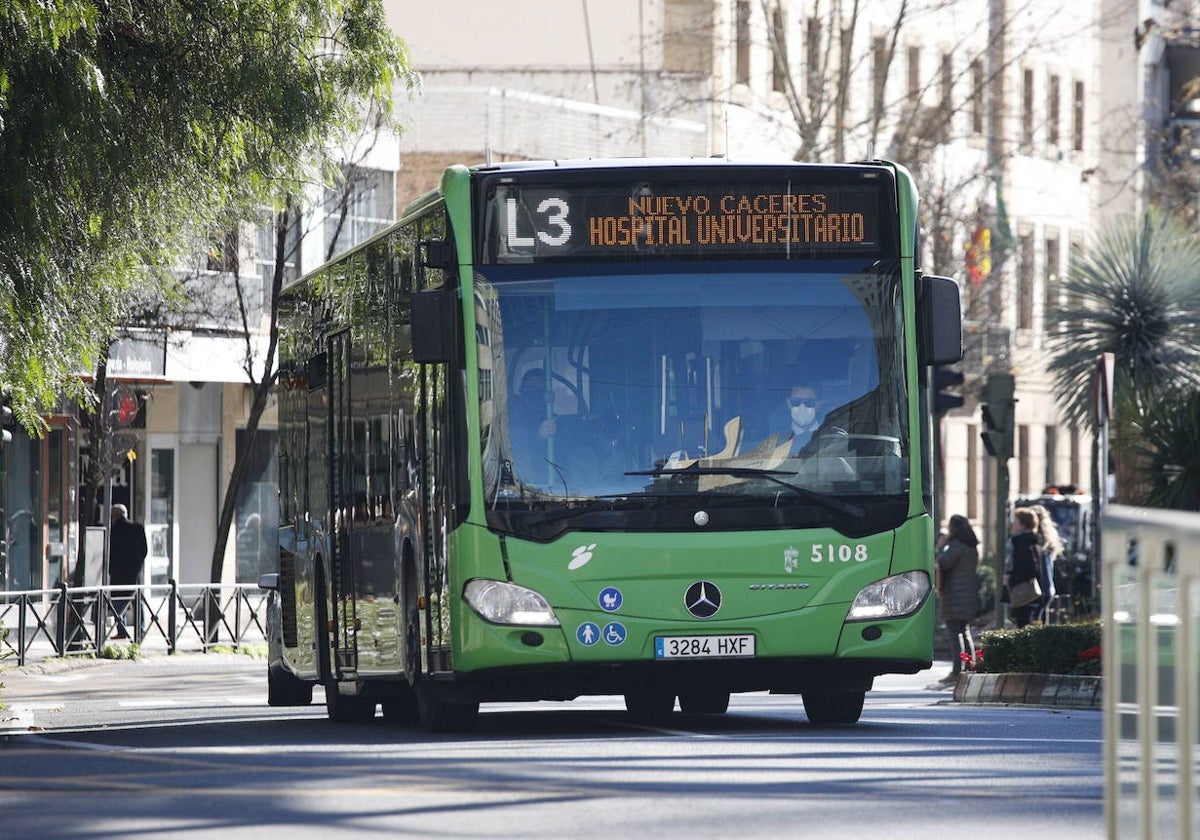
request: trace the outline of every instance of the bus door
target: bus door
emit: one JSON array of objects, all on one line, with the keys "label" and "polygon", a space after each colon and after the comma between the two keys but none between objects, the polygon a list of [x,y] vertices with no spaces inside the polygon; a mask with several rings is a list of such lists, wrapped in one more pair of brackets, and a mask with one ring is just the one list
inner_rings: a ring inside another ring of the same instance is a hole
[{"label": "bus door", "polygon": [[330,424],[329,428],[330,504],[333,519],[330,547],[331,592],[335,673],[352,674],[357,671],[355,575],[350,530],[353,526],[354,512],[354,497],[350,379],[350,332],[344,329],[328,338]]}]

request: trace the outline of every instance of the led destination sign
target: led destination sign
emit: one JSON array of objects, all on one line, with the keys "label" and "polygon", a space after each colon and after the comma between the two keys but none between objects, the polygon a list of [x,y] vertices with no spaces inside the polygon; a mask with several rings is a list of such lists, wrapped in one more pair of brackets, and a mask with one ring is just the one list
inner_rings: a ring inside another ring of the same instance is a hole
[{"label": "led destination sign", "polygon": [[782,179],[774,183],[652,183],[646,181],[582,185],[502,184],[490,195],[485,224],[486,262],[572,259],[684,258],[706,256],[781,258],[820,255],[874,256],[889,249],[883,245],[893,226],[883,221],[895,214],[881,181],[797,185]]}]

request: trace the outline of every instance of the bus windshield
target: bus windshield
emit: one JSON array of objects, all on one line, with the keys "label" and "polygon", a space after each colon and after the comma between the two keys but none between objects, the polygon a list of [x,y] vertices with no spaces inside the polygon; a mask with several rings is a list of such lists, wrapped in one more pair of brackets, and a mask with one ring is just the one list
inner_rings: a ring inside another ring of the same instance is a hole
[{"label": "bus windshield", "polygon": [[908,436],[899,273],[895,263],[845,258],[801,261],[699,261],[656,263],[486,265],[475,278],[480,414],[484,496],[491,528],[543,540],[570,528],[692,529],[701,508],[717,529],[830,525],[846,532],[880,528],[905,516],[908,484]]}]

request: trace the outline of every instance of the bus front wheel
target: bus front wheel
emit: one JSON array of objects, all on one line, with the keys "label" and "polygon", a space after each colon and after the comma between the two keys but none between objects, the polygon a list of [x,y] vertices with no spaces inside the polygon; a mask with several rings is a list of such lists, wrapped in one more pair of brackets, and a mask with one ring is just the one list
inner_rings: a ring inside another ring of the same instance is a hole
[{"label": "bus front wheel", "polygon": [[679,702],[681,710],[684,714],[724,714],[728,708],[731,693],[717,690],[699,690],[679,694]]},{"label": "bus front wheel", "polygon": [[420,638],[419,613],[414,602],[407,611],[406,644],[405,666],[416,706],[416,711],[422,728],[431,733],[468,731],[473,728],[477,720],[480,703],[450,701],[441,696],[437,686],[432,683],[422,671],[419,653]]},{"label": "bus front wheel", "polygon": [[860,719],[865,699],[866,691],[844,691],[842,692],[806,692],[801,695],[806,715],[811,723],[819,725],[834,724],[854,724]]},{"label": "bus front wheel", "polygon": [[667,691],[648,689],[640,689],[625,693],[624,697],[626,709],[630,716],[636,720],[654,721],[669,716],[674,709],[675,701],[675,695]]}]

